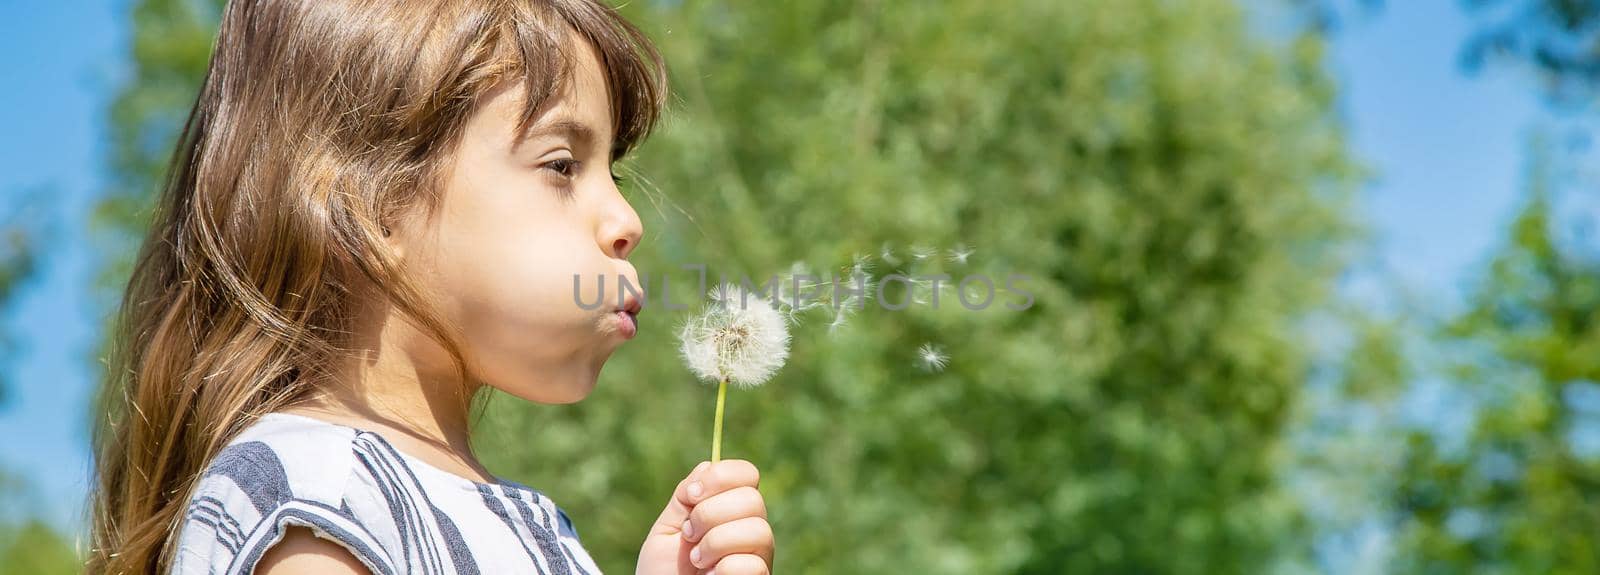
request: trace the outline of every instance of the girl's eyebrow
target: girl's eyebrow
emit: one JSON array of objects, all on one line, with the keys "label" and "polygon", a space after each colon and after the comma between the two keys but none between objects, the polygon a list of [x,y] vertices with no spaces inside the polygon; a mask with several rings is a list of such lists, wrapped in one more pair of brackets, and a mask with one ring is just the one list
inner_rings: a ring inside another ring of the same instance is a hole
[{"label": "girl's eyebrow", "polygon": [[588,124],[572,118],[558,118],[551,121],[537,124],[528,130],[527,135],[513,144],[513,153],[523,142],[545,136],[561,136],[573,141],[576,147],[591,147],[599,140],[598,132]]}]

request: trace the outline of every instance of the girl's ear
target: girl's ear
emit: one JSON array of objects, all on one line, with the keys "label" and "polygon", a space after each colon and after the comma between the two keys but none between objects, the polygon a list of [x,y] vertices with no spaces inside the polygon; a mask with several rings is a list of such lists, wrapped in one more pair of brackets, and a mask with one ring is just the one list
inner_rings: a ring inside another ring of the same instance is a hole
[{"label": "girl's ear", "polygon": [[404,260],[406,252],[405,247],[405,243],[402,239],[401,235],[395,233],[395,225],[391,223],[380,224],[381,232],[387,246],[397,259]]},{"label": "girl's ear", "polygon": [[419,208],[401,209],[377,220],[382,239],[393,255],[400,260],[405,260],[410,252],[417,250],[417,242],[426,241],[429,233],[428,223],[431,221],[426,214],[418,213]]}]

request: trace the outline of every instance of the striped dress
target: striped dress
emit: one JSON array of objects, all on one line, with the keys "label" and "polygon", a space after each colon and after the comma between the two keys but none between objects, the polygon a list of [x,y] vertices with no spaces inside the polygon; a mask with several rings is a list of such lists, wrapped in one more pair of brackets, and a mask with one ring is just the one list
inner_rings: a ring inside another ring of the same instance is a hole
[{"label": "striped dress", "polygon": [[305,526],[318,536],[340,543],[375,574],[475,574],[528,573],[548,575],[595,575],[599,573],[566,513],[542,492],[514,482],[479,483],[445,471],[396,450],[378,434],[298,415],[275,413],[260,418],[220,452],[209,465],[188,503],[171,574],[250,574],[266,550],[281,539],[289,526]]}]

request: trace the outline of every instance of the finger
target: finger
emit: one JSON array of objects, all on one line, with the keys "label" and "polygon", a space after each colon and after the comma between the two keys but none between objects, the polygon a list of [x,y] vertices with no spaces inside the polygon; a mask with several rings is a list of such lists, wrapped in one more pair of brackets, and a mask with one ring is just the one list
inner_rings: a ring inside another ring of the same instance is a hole
[{"label": "finger", "polygon": [[770,565],[758,555],[741,553],[729,555],[721,559],[709,573],[711,575],[770,575],[771,571]]},{"label": "finger", "polygon": [[748,517],[766,518],[767,514],[763,498],[756,488],[748,486],[741,486],[731,490],[723,492],[706,499],[691,509],[689,517],[683,527],[683,535],[686,541],[697,541],[699,537],[715,526]]},{"label": "finger", "polygon": [[701,501],[718,493],[742,486],[759,487],[759,472],[753,464],[746,460],[728,459],[710,465],[692,475],[688,483],[676,492],[680,502],[687,508],[691,508]]},{"label": "finger", "polygon": [[713,527],[706,533],[698,544],[690,551],[690,561],[698,568],[708,568],[727,555],[742,553],[756,554],[770,564],[773,548],[773,535],[769,524],[765,519],[757,517],[747,517]]},{"label": "finger", "polygon": [[706,490],[706,479],[708,474],[723,462],[714,463],[707,461],[702,461],[687,475],[674,492],[674,499],[686,509],[691,508],[701,500],[709,496]]},{"label": "finger", "polygon": [[652,533],[670,535],[678,533],[689,515],[690,505],[684,503],[682,495],[686,492],[686,486],[710,465],[710,461],[703,461],[676,486],[673,494],[652,528]]}]

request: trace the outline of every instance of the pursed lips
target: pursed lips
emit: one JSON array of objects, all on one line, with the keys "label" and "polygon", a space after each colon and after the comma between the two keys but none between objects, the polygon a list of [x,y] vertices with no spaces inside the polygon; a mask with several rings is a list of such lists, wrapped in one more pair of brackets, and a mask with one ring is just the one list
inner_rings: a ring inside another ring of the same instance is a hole
[{"label": "pursed lips", "polygon": [[622,306],[613,311],[612,315],[616,318],[619,333],[626,339],[631,339],[637,334],[638,328],[637,316],[642,310],[642,302],[640,298],[629,297]]}]

